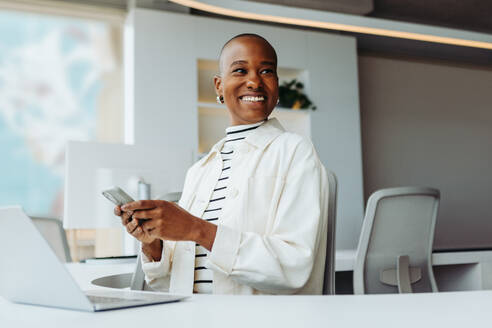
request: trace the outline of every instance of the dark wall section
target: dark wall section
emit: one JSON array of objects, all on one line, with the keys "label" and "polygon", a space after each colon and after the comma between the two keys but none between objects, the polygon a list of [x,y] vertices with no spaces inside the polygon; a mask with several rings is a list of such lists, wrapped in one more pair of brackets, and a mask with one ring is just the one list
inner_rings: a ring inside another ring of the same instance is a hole
[{"label": "dark wall section", "polygon": [[365,201],[375,190],[388,187],[417,185],[435,187],[441,190],[441,204],[436,229],[434,249],[492,248],[492,70],[481,67],[386,57],[362,54],[359,58],[359,72]]}]

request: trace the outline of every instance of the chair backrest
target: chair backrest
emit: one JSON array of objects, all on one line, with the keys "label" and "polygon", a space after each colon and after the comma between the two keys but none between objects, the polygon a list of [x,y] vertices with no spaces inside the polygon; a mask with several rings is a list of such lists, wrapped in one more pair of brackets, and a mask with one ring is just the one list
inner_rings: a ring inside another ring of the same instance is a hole
[{"label": "chair backrest", "polygon": [[67,239],[63,225],[61,220],[54,218],[35,217],[31,217],[31,219],[34,224],[51,247],[59,259],[63,262],[72,262],[71,258],[70,251]]},{"label": "chair backrest", "polygon": [[327,171],[328,185],[329,190],[328,201],[327,235],[326,252],[325,266],[323,290],[323,295],[335,295],[335,244],[336,229],[337,185],[337,180],[335,175],[332,171]]},{"label": "chair backrest", "polygon": [[[440,194],[438,190],[430,188],[414,187],[401,187],[380,190],[372,194],[368,201],[357,251],[353,281],[355,294],[367,294],[409,292],[426,292],[437,291],[437,287],[432,270],[431,258],[435,224],[438,210]],[[402,284],[403,279],[408,282],[408,291]]]}]

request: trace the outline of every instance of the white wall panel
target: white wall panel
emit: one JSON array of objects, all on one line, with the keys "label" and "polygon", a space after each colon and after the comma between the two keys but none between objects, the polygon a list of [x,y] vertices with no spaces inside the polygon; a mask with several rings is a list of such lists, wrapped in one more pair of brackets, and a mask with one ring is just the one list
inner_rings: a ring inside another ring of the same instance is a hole
[{"label": "white wall panel", "polygon": [[307,34],[308,43],[307,60],[311,86],[311,94],[314,102],[318,105],[318,109],[312,113],[311,122],[312,139],[325,166],[337,174],[338,181],[337,249],[353,249],[357,247],[363,216],[363,193],[360,122],[358,90],[357,57],[356,40],[352,38],[316,33]]}]

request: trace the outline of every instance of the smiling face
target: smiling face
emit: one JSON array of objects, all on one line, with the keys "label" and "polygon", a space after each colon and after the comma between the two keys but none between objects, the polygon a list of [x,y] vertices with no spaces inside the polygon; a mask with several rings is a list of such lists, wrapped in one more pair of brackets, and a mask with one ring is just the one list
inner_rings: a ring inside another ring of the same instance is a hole
[{"label": "smiling face", "polygon": [[245,36],[234,39],[225,46],[222,53],[220,62],[221,76],[216,76],[214,80],[217,95],[222,96],[229,111],[232,125],[238,125],[255,123],[267,119],[276,105],[278,97],[278,83],[276,54],[272,47],[266,41],[256,37]]}]

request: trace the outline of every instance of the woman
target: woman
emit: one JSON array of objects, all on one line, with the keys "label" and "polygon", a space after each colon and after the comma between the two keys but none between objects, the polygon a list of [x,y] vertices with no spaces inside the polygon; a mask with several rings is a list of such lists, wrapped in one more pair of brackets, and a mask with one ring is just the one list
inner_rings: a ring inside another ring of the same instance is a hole
[{"label": "woman", "polygon": [[226,131],[226,137],[217,143],[207,155],[189,169],[179,205],[159,200],[147,200],[135,202],[115,208],[115,214],[120,216],[128,232],[142,242],[142,260],[147,282],[153,289],[185,294],[192,293],[251,294],[271,293],[276,294],[320,294],[322,290],[326,239],[327,195],[327,180],[325,171],[311,143],[300,136],[285,131],[276,119],[267,120],[278,101],[277,56],[272,46],[262,37],[252,34],[242,34],[231,39],[223,47],[220,57],[220,75],[214,79],[218,102],[225,103],[230,115],[231,125]]}]

